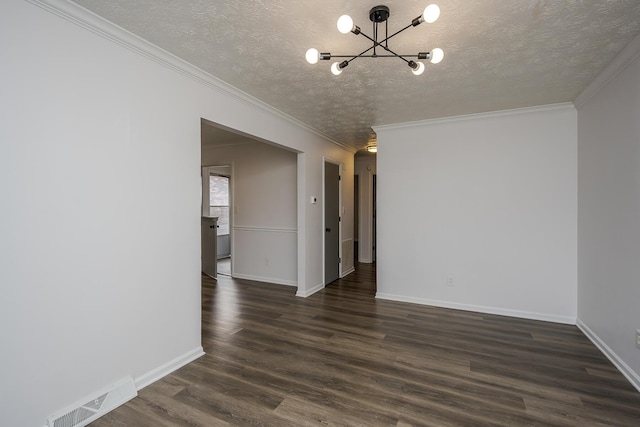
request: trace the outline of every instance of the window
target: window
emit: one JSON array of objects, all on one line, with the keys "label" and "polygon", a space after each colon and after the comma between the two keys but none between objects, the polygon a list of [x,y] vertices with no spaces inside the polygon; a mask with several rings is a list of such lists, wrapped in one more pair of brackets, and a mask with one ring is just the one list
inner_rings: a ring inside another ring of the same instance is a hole
[{"label": "window", "polygon": [[230,230],[230,218],[229,177],[214,175],[210,175],[210,184],[209,188],[210,192],[210,216],[218,217],[218,235],[228,235]]}]

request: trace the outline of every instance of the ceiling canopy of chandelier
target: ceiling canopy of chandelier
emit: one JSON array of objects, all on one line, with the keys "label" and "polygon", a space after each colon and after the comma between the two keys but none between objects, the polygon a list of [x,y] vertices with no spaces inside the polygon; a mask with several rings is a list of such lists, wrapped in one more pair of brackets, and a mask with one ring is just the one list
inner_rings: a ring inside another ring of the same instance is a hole
[{"label": "ceiling canopy of chandelier", "polygon": [[[399,54],[390,49],[387,43],[390,39],[411,27],[415,27],[423,22],[432,23],[436,21],[440,14],[440,8],[435,4],[430,4],[424,10],[423,14],[412,20],[409,25],[390,35],[388,33],[388,19],[390,15],[389,7],[382,5],[373,7],[368,14],[373,24],[373,37],[364,34],[358,26],[354,25],[353,19],[347,15],[341,16],[337,22],[337,29],[344,34],[350,33],[363,36],[372,42],[372,46],[358,54],[348,55],[333,55],[329,53],[320,53],[315,47],[306,51],[306,60],[311,64],[315,64],[320,60],[329,60],[333,58],[349,58],[339,62],[334,62],[331,67],[331,72],[335,75],[341,74],[343,69],[348,66],[350,62],[358,58],[371,58],[396,57],[406,62],[415,76],[423,73],[425,69],[425,63],[406,58],[414,58],[429,61],[434,64],[441,62],[444,57],[443,49],[436,48],[428,52],[420,52],[416,55],[409,55]],[[379,41],[378,27],[379,23],[385,23],[385,38]],[[378,53],[379,49],[384,50],[382,54]]]}]

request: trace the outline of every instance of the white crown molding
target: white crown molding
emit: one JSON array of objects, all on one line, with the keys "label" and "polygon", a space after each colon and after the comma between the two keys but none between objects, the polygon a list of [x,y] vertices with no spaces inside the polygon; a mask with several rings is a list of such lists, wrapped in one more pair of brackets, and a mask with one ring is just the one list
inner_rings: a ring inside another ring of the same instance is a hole
[{"label": "white crown molding", "polygon": [[574,104],[568,102],[566,103],[561,103],[538,106],[488,112],[446,117],[409,122],[374,126],[372,127],[375,132],[381,131],[403,129],[432,125],[490,118],[517,115],[560,110],[575,110]]},{"label": "white crown molding", "polygon": [[348,146],[324,134],[320,131],[295,118],[244,92],[195,66],[96,14],[69,0],[25,0],[28,2],[89,31],[176,72],[192,79],[225,95],[233,97],[251,106],[257,107],[267,112],[318,136],[327,141],[353,153],[357,151],[354,147]]},{"label": "white crown molding", "polygon": [[576,98],[573,102],[577,110],[581,108],[594,96],[602,89],[607,86],[610,82],[636,60],[640,55],[640,36],[635,37],[608,65]]}]

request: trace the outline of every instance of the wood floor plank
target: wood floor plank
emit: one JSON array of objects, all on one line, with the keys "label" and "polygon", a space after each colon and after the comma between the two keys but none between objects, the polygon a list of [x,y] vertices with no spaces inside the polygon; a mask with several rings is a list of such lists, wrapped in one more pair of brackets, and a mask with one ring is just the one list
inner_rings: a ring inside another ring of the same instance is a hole
[{"label": "wood floor plank", "polygon": [[139,396],[93,424],[97,426],[181,425],[190,426],[243,425],[260,426],[565,426],[640,426],[640,394],[575,326],[375,299],[375,265],[358,264],[355,272],[307,298],[295,298],[295,289],[285,286],[221,277],[218,281],[202,276],[202,342],[206,355],[142,390]]},{"label": "wood floor plank", "polygon": [[328,408],[309,403],[309,402],[300,400],[293,397],[287,397],[275,411],[276,414],[291,422],[295,425],[313,427],[320,425],[329,427],[336,426],[365,426],[364,421],[349,415],[339,414],[335,413]]},{"label": "wood floor plank", "polygon": [[160,415],[152,411],[138,410],[142,402],[137,401],[135,402],[130,402],[105,415],[89,425],[96,427],[124,427],[133,426],[150,427],[154,426],[163,427],[171,427],[175,425],[166,420]]}]

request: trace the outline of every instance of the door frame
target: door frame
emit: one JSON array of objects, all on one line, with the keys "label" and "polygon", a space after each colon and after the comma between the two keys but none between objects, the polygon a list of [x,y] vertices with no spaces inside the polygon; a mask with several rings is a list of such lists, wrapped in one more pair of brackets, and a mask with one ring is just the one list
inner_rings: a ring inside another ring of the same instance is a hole
[{"label": "door frame", "polygon": [[338,185],[338,201],[339,211],[338,232],[338,254],[339,258],[338,269],[338,277],[343,278],[342,265],[342,222],[343,224],[342,218],[344,215],[344,207],[342,198],[343,192],[343,182],[342,177],[343,167],[342,163],[328,157],[322,156],[322,181],[322,249],[322,281],[323,287],[326,286],[326,235],[325,231],[326,225],[325,213],[326,203],[325,172],[325,165],[328,163],[338,166],[338,174],[339,178]]}]

